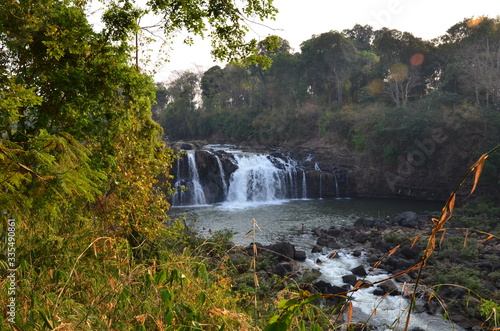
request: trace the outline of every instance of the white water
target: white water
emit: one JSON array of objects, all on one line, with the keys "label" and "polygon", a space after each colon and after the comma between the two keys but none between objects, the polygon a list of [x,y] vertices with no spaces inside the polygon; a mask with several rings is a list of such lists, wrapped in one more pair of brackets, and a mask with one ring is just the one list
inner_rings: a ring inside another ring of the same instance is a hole
[{"label": "white water", "polygon": [[[401,295],[381,297],[373,294],[374,287],[368,288],[363,288],[349,295],[353,303],[353,322],[367,322],[378,330],[382,331],[391,330],[404,330],[410,301]],[[322,275],[319,279],[340,287],[345,285],[342,280],[342,276],[351,274],[350,270],[362,264],[365,265],[365,269],[369,270],[368,264],[366,264],[364,258],[355,257],[345,252],[338,252],[339,258],[329,259],[324,255],[317,253],[310,253],[307,260],[303,264],[304,268],[314,268],[320,270]],[[409,330],[418,327],[424,330],[435,331],[447,331],[452,330],[463,331],[464,329],[446,320],[437,315],[433,316],[425,313],[412,314],[410,319]],[[368,282],[373,282],[385,280],[389,275],[379,271],[375,271],[364,278]],[[408,285],[395,282],[400,292],[404,292],[404,287]],[[319,259],[324,262],[320,264],[314,263]]]},{"label": "white water", "polygon": [[[234,155],[238,168],[230,177],[228,193],[225,205],[231,207],[239,207],[257,203],[278,203],[283,200],[289,198],[298,198],[298,190],[296,165],[278,158],[273,159],[281,166],[278,167],[271,161],[269,156],[262,154],[239,153]],[[303,179],[302,195],[304,198],[305,186],[305,179]]]},{"label": "white water", "polygon": [[314,167],[316,168],[314,169],[320,172],[319,177],[319,198],[322,199],[322,171],[319,166],[317,162],[316,162]]},{"label": "white water", "polygon": [[224,196],[225,199],[228,195],[228,186],[225,179],[225,173],[223,168],[222,163],[219,157],[215,154],[213,154],[217,161],[219,172],[220,175],[223,188],[223,192]]},{"label": "white water", "polygon": [[194,204],[201,205],[206,204],[206,201],[204,192],[199,180],[199,176],[196,163],[195,157],[195,153],[190,151],[188,154],[189,167],[190,175],[192,179],[193,188]]}]

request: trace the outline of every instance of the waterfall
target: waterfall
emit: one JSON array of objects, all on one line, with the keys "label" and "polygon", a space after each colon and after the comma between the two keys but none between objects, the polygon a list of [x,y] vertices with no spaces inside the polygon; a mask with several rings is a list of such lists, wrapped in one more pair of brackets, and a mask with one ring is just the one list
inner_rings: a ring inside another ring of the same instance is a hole
[{"label": "waterfall", "polygon": [[230,202],[246,202],[250,201],[255,202],[260,202],[276,200],[285,198],[283,178],[284,173],[273,164],[265,155],[241,154],[236,154],[235,157],[238,167],[238,169],[231,175],[227,201]]},{"label": "waterfall", "polygon": [[338,181],[337,176],[334,171],[333,175],[334,173],[335,187],[336,197],[337,199],[340,198],[340,195]]},{"label": "waterfall", "polygon": [[319,166],[317,162],[316,162],[314,166],[315,170],[319,171],[319,198],[322,199],[322,171]]},{"label": "waterfall", "polygon": [[[336,166],[334,171],[323,171],[319,162],[313,162],[310,156],[300,163],[288,156],[284,156],[278,152],[273,154],[253,153],[234,150],[189,150],[184,152],[182,157],[177,160],[174,179],[172,186],[177,190],[172,197],[172,206],[191,205],[202,205],[226,202],[228,203],[269,202],[291,199],[307,199],[309,194],[320,199],[329,198],[338,198],[348,195],[349,178],[345,169]],[[309,191],[319,191],[319,196],[307,191],[311,184]],[[318,177],[312,179],[311,175]]]},{"label": "waterfall", "polygon": [[215,157],[217,161],[219,172],[223,188],[224,199],[227,197],[228,193],[228,186],[226,182],[224,169],[223,168],[222,163],[219,157],[215,154],[213,154]]},{"label": "waterfall", "polygon": [[[187,151],[186,153],[187,163],[184,157],[178,159],[177,162],[176,181],[173,187],[177,189],[172,198],[172,206],[187,205],[202,205],[206,204],[205,195],[200,180],[196,163],[195,155],[195,151]],[[185,167],[187,164],[187,170]]]},{"label": "waterfall", "polygon": [[307,194],[306,177],[306,171],[304,170],[302,170],[302,198],[305,199],[307,198]]},{"label": "waterfall", "polygon": [[195,152],[189,151],[187,154],[189,167],[189,171],[192,187],[192,199],[193,199],[192,203],[195,205],[201,205],[206,204],[205,193],[204,195],[203,189],[200,183],[200,180],[197,168],[195,156]]}]

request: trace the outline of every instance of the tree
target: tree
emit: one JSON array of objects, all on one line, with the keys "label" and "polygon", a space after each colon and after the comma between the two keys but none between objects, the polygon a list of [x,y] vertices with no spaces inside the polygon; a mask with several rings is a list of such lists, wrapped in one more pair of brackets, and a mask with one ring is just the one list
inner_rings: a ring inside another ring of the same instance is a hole
[{"label": "tree", "polygon": [[356,60],[357,52],[353,42],[344,37],[341,33],[332,31],[312,38],[302,43],[301,47],[304,66],[305,71],[309,74],[312,91],[317,92],[320,88],[317,83],[324,84],[324,89],[327,95],[327,104],[329,108],[333,101],[332,92],[336,93],[338,107],[342,109],[343,101],[343,92],[344,84],[351,73],[353,64]]},{"label": "tree", "polygon": [[[424,95],[428,85],[435,76],[439,68],[438,64],[435,59],[435,48],[432,43],[413,36],[411,33],[384,28],[375,32],[375,38],[373,42],[373,48],[380,60],[377,64],[375,69],[375,74],[381,79],[390,82],[388,95],[399,96],[392,100],[397,103],[410,97],[410,92],[415,97]],[[403,76],[405,81],[404,85],[400,84]]]},{"label": "tree", "polygon": [[54,222],[50,228],[62,230],[69,227],[72,218],[91,219],[98,214],[101,221],[114,226],[119,225],[125,235],[133,241],[139,240],[138,235],[158,230],[169,204],[155,185],[159,174],[167,173],[173,160],[173,152],[167,149],[161,139],[161,129],[151,118],[151,106],[155,88],[152,79],[132,64],[132,48],[129,42],[139,31],[138,19],[148,10],[163,15],[165,31],[168,35],[184,29],[199,36],[209,31],[214,41],[214,56],[223,59],[243,57],[256,48],[256,41],[244,41],[246,15],[256,15],[262,19],[272,16],[276,11],[269,1],[247,1],[236,4],[224,1],[196,1],[185,7],[184,1],[149,1],[145,9],[137,9],[132,1],[125,0],[110,4],[103,13],[104,30],[95,32],[85,16],[84,2],[77,0],[55,1],[26,0],[21,2],[5,1],[0,4],[0,54],[1,110],[0,121],[1,175],[0,200],[5,208],[28,223]]},{"label": "tree", "polygon": [[415,88],[421,84],[421,80],[417,71],[414,67],[409,67],[402,63],[397,63],[389,69],[388,74],[386,81],[386,93],[394,103],[398,106],[406,107],[412,92]]},{"label": "tree", "polygon": [[198,0],[187,3],[183,0],[148,0],[147,7],[155,14],[159,15],[163,18],[162,25],[165,35],[170,37],[183,30],[188,32],[189,36],[184,40],[188,43],[192,43],[191,35],[206,36],[207,32],[212,42],[212,54],[217,60],[240,61],[255,53],[258,49],[257,40],[253,39],[246,41],[246,34],[249,30],[248,16],[262,20],[272,18],[278,11],[272,4],[273,0],[247,0],[239,2],[219,0]]},{"label": "tree", "polygon": [[500,41],[500,20],[481,17],[476,19],[466,19],[452,26],[441,39],[440,51],[444,69],[442,83],[444,89],[462,93],[473,96],[474,100],[478,105],[482,103],[487,104],[500,101]]},{"label": "tree", "polygon": [[164,106],[157,110],[155,117],[160,125],[164,128],[166,136],[170,139],[178,140],[183,139],[189,139],[189,137],[196,137],[198,130],[197,124],[199,115],[199,111],[198,101],[200,98],[200,89],[199,85],[200,79],[200,75],[190,71],[179,72],[177,78],[166,84],[162,84],[162,88],[157,91],[157,95],[158,103]]}]

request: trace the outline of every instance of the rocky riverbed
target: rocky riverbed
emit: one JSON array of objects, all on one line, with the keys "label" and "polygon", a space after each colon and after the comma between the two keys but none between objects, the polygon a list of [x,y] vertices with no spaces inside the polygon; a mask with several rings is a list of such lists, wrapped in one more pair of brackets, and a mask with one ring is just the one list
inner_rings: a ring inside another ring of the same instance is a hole
[{"label": "rocky riverbed", "polygon": [[[433,226],[432,219],[435,215],[406,212],[393,217],[379,218],[359,218],[350,226],[312,229],[316,241],[310,253],[295,249],[293,243],[282,242],[267,246],[256,244],[252,245],[242,252],[232,254],[231,259],[236,265],[248,262],[241,256],[252,256],[257,248],[259,259],[273,258],[258,271],[260,277],[267,278],[273,275],[295,279],[302,288],[314,293],[323,293],[328,299],[321,303],[333,307],[344,301],[342,298],[358,288],[368,288],[371,293],[377,296],[410,296],[418,277],[420,286],[417,290],[419,300],[413,312],[437,317],[445,315],[454,323],[468,330],[488,330],[488,324],[484,323],[485,317],[480,315],[480,297],[491,299],[496,297],[500,286],[500,245],[498,241],[482,234],[472,233],[464,229],[447,229],[440,234],[437,245],[431,258],[421,272],[414,267],[420,262]],[[323,281],[320,265],[344,255],[348,255],[360,262],[336,280],[337,286]],[[374,282],[368,280],[373,274],[386,275]],[[314,256],[316,260],[311,263],[305,263],[307,256]]]}]

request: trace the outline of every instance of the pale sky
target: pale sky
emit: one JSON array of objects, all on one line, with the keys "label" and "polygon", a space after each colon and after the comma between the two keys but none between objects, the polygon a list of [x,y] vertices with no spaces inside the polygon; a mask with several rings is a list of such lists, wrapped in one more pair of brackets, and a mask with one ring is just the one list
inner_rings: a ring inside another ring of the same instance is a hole
[{"label": "pale sky", "polygon": [[[256,25],[251,27],[256,31],[248,33],[250,38],[263,38],[270,34],[275,34],[289,41],[294,51],[300,51],[300,44],[312,36],[333,30],[340,31],[351,28],[356,24],[369,24],[376,29],[384,27],[410,32],[415,36],[428,40],[445,34],[447,29],[466,18],[481,16],[496,17],[500,14],[500,0],[475,0],[471,1],[459,0],[370,0],[273,0],[279,11],[275,21],[265,22],[271,29]],[[187,46],[180,43],[175,44],[170,54],[170,62],[164,64],[155,76],[155,81],[165,81],[173,77],[172,72],[194,69],[198,66],[200,70],[205,70],[216,64],[212,60],[210,54],[210,44],[208,40],[197,40],[194,46]]]}]

